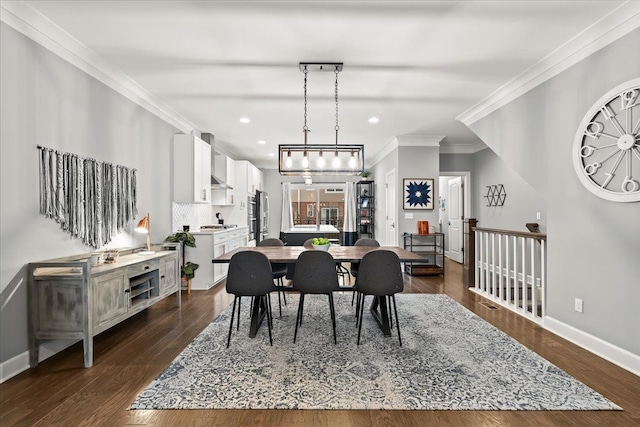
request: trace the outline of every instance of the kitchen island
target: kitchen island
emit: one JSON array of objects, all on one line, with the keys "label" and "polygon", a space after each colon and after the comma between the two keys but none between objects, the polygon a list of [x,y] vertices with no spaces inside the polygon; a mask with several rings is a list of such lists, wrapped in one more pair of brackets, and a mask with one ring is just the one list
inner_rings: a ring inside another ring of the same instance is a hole
[{"label": "kitchen island", "polygon": [[302,246],[306,240],[316,237],[324,237],[328,238],[332,235],[339,235],[340,231],[332,225],[324,224],[320,225],[297,225],[290,229],[283,231],[285,245],[292,246]]}]

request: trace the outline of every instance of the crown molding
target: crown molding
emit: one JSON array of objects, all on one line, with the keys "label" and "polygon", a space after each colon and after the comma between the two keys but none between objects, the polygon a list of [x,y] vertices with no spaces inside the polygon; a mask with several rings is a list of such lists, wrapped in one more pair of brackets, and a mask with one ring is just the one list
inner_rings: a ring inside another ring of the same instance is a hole
[{"label": "crown molding", "polygon": [[557,75],[611,43],[640,27],[640,1],[627,1],[554,51],[543,58],[531,67],[492,93],[487,97],[455,118],[468,126],[469,126],[534,88]]},{"label": "crown molding", "polygon": [[446,136],[434,135],[401,135],[392,137],[374,157],[372,161],[368,167],[372,167],[400,146],[432,147],[439,147],[441,142]]},{"label": "crown molding", "polygon": [[73,37],[25,2],[11,1],[3,1],[0,5],[0,20],[26,36],[58,56],[96,79],[123,96],[185,133],[191,133],[196,129],[195,125],[158,99],[112,64]]},{"label": "crown molding", "polygon": [[434,135],[400,135],[395,137],[399,146],[407,146],[430,147],[439,147],[441,142],[446,136]]},{"label": "crown molding", "polygon": [[372,162],[370,163],[369,167],[373,167],[375,165],[388,155],[398,148],[398,140],[396,136],[392,137],[374,157]]},{"label": "crown molding", "polygon": [[453,144],[449,143],[445,144],[440,147],[440,154],[473,154],[489,147],[485,143],[478,139],[474,143],[470,144]]}]

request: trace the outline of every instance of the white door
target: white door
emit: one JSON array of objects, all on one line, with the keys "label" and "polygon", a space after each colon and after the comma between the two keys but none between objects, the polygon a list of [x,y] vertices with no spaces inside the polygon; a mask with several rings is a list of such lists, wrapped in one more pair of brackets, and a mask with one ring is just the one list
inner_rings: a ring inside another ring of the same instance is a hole
[{"label": "white door", "polygon": [[463,260],[463,214],[464,210],[462,177],[457,177],[448,181],[448,194],[449,208],[448,206],[449,243],[448,254],[449,258],[462,264]]},{"label": "white door", "polygon": [[396,214],[396,184],[395,169],[387,173],[385,177],[385,199],[386,213],[385,211],[386,219],[385,225],[386,235],[386,246],[397,246]]}]

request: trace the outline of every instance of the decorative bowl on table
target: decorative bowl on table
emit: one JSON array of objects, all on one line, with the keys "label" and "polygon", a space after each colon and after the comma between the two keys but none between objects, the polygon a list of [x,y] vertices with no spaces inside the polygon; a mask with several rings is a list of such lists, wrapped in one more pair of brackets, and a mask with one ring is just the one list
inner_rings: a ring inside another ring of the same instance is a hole
[{"label": "decorative bowl on table", "polygon": [[324,238],[313,238],[312,241],[312,246],[314,250],[328,251],[330,246],[330,243],[328,239]]}]

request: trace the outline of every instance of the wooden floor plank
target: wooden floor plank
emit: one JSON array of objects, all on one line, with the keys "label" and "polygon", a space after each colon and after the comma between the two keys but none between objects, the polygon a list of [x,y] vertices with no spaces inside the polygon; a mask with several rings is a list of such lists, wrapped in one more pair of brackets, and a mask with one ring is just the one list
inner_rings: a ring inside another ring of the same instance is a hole
[{"label": "wooden floor plank", "polygon": [[640,378],[543,329],[539,326],[505,309],[492,310],[481,304],[482,298],[464,288],[461,282],[462,268],[458,263],[446,261],[446,276],[405,276],[405,293],[444,293],[568,373],[622,407],[625,411],[372,411],[196,410],[128,411],[128,406],[145,387],[212,321],[228,306],[232,299],[221,286],[205,291],[183,292],[183,308],[177,308],[173,298],[166,299],[96,337],[94,366],[88,370],[83,367],[82,345],[78,343],[41,363],[37,368],[29,370],[2,384],[0,388],[0,426],[60,425],[134,425],[173,426],[180,425],[201,426],[344,426],[353,427],[386,426],[534,426],[640,426]]}]

